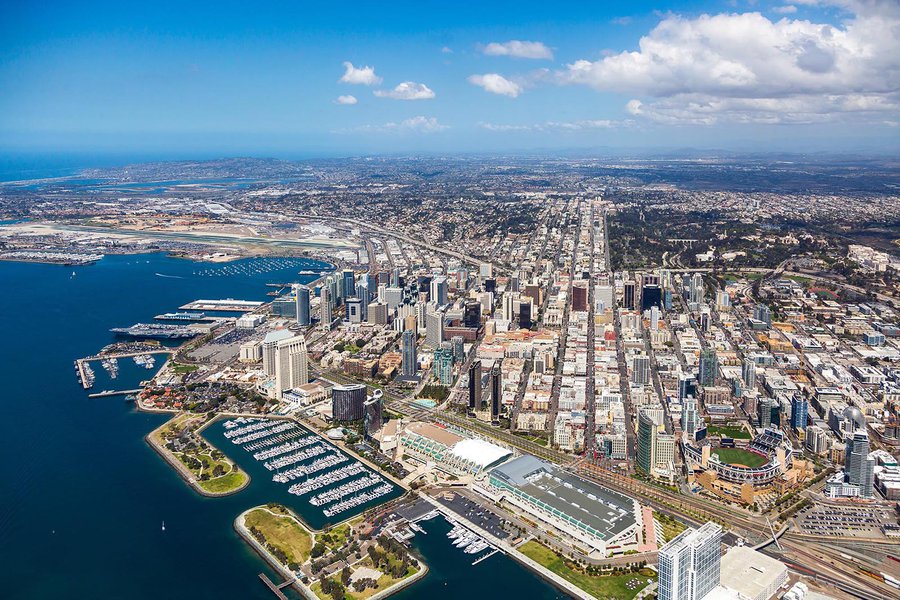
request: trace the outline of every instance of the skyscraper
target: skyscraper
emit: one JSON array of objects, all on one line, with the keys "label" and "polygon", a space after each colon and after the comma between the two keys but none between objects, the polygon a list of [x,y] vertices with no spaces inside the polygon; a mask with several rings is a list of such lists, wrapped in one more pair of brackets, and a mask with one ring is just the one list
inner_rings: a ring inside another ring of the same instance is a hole
[{"label": "skyscraper", "polygon": [[350,297],[345,300],[345,319],[351,323],[361,323],[364,319],[362,307],[365,306],[361,300],[361,299],[354,297]]},{"label": "skyscraper", "polygon": [[481,409],[482,393],[482,369],[480,360],[474,359],[470,365],[468,372],[469,380],[468,393],[468,408],[470,412]]},{"label": "skyscraper", "polygon": [[625,309],[632,310],[636,308],[636,286],[635,281],[624,281],[624,288],[623,305]]},{"label": "skyscraper", "polygon": [[757,321],[764,323],[768,326],[771,326],[772,321],[771,316],[771,312],[768,306],[761,303],[756,305],[754,309],[753,318]]},{"label": "skyscraper", "polygon": [[430,300],[440,306],[448,305],[448,284],[446,276],[438,276],[431,280]]},{"label": "skyscraper", "polygon": [[331,329],[333,321],[333,298],[332,291],[329,287],[323,286],[320,292],[320,323],[323,329]]},{"label": "skyscraper", "polygon": [[403,332],[401,339],[402,361],[401,369],[403,377],[415,377],[417,370],[416,345],[416,334],[411,330],[408,329]]},{"label": "skyscraper", "polygon": [[643,287],[641,293],[641,309],[642,311],[650,309],[652,307],[662,307],[662,295],[661,288],[656,284],[648,284]]},{"label": "skyscraper", "polygon": [[379,389],[375,389],[370,397],[368,397],[364,404],[364,430],[366,437],[371,437],[382,427],[383,421],[383,392]]},{"label": "skyscraper", "polygon": [[689,290],[688,299],[689,303],[697,304],[702,303],[705,295],[703,279],[702,275],[699,273],[695,273],[689,280]]},{"label": "skyscraper", "polygon": [[755,390],[756,386],[756,363],[752,358],[748,357],[743,359],[742,370],[742,378],[744,385],[744,389],[749,390]]},{"label": "skyscraper", "polygon": [[431,307],[425,314],[426,344],[434,349],[439,348],[443,340],[444,324],[444,315],[435,307]]},{"label": "skyscraper", "polygon": [[701,600],[720,583],[720,573],[722,528],[717,524],[709,522],[698,529],[687,529],[663,546],[659,552],[659,577],[658,600]]},{"label": "skyscraper", "polygon": [[681,427],[683,431],[689,438],[693,438],[694,434],[700,427],[700,420],[697,405],[697,401],[692,397],[688,397],[683,402],[681,418]]},{"label": "skyscraper", "polygon": [[477,328],[481,326],[481,304],[475,300],[468,300],[465,305],[463,322],[466,327]]},{"label": "skyscraper", "polygon": [[633,358],[632,382],[639,385],[647,385],[650,381],[650,360],[649,356],[644,355],[640,355]]},{"label": "skyscraper", "polygon": [[796,394],[791,400],[791,426],[794,431],[798,431],[806,428],[807,424],[808,412],[809,404],[807,400]]},{"label": "skyscraper", "polygon": [[365,414],[365,405],[367,398],[367,387],[363,384],[350,384],[348,385],[335,385],[332,390],[332,416],[335,421],[340,422],[358,421],[363,419]]},{"label": "skyscraper", "polygon": [[343,269],[341,277],[341,298],[345,298],[354,296],[356,291],[355,278],[355,272],[351,269]]},{"label": "skyscraper", "polygon": [[678,398],[681,403],[688,397],[692,397],[697,398],[697,381],[693,375],[682,375],[679,377],[678,388]]},{"label": "skyscraper", "polygon": [[308,359],[305,338],[301,335],[278,341],[275,348],[275,377],[277,398],[281,399],[284,391],[306,384],[309,380],[308,373]]},{"label": "skyscraper", "polygon": [[490,373],[490,380],[491,412],[492,422],[499,424],[499,419],[502,395],[502,374],[499,360],[493,366]]},{"label": "skyscraper", "polygon": [[297,323],[302,327],[309,326],[311,322],[310,307],[310,288],[304,285],[295,286]]},{"label": "skyscraper", "polygon": [[647,474],[652,474],[656,463],[655,456],[655,452],[657,440],[658,426],[650,414],[645,411],[640,411],[638,417],[637,448],[637,454],[636,465]]},{"label": "skyscraper", "polygon": [[866,498],[873,498],[874,471],[875,459],[869,456],[870,448],[867,431],[863,429],[858,429],[846,439],[845,460],[845,476],[848,484],[859,486],[859,496]]},{"label": "skyscraper", "polygon": [[433,361],[433,373],[441,385],[448,386],[452,385],[453,381],[453,351],[450,342],[442,342],[439,348],[435,349]]},{"label": "skyscraper", "polygon": [[702,387],[714,386],[718,375],[718,362],[715,349],[711,349],[702,350],[700,355],[699,370],[699,381]]},{"label": "skyscraper", "polygon": [[263,340],[262,349],[263,369],[266,375],[270,376],[274,376],[276,372],[276,346],[279,341],[291,338],[293,334],[288,329],[281,329],[267,333]]}]

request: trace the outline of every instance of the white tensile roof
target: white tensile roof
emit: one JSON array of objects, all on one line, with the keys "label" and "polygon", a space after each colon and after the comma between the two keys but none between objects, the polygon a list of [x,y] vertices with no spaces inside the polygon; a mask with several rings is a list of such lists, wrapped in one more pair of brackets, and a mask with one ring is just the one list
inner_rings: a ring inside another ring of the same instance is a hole
[{"label": "white tensile roof", "polygon": [[509,450],[483,440],[477,439],[463,439],[453,446],[451,453],[454,456],[478,466],[482,469],[512,454]]}]

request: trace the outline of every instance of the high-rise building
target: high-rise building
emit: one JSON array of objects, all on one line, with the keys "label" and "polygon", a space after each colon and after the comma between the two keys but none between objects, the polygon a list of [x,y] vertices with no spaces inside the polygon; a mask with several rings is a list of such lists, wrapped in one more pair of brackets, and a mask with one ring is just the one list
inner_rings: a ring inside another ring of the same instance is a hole
[{"label": "high-rise building", "polygon": [[658,555],[658,600],[701,600],[720,583],[720,573],[722,528],[717,524],[710,522],[697,529],[686,529],[662,547]]},{"label": "high-rise building", "polygon": [[401,339],[402,359],[401,370],[403,377],[415,377],[417,372],[416,341],[416,336],[414,331],[408,329],[403,332]]},{"label": "high-rise building", "polygon": [[306,343],[304,336],[300,335],[277,341],[275,349],[275,377],[277,398],[280,400],[284,391],[289,390],[309,382],[308,371],[308,359]]},{"label": "high-rise building", "polygon": [[489,382],[491,409],[491,417],[493,423],[499,423],[499,419],[502,396],[502,374],[499,360],[493,366],[490,373],[490,382]]},{"label": "high-rise building", "polygon": [[332,291],[329,287],[323,286],[320,291],[320,323],[323,329],[331,329],[333,322],[333,299],[334,297]]},{"label": "high-rise building", "polygon": [[587,284],[583,282],[578,282],[572,286],[572,302],[571,306],[573,311],[587,311],[588,295],[588,291]]},{"label": "high-rise building", "polygon": [[715,349],[709,349],[701,350],[699,366],[699,381],[702,387],[714,386],[718,375],[718,362]]},{"label": "high-rise building", "polygon": [[869,456],[870,446],[867,431],[863,429],[859,429],[846,439],[845,458],[845,473],[847,484],[859,486],[859,496],[866,498],[873,497],[875,458]]},{"label": "high-rise building", "polygon": [[372,324],[383,325],[388,323],[388,312],[386,304],[375,301],[369,304],[366,311],[367,315],[367,322]]},{"label": "high-rise building", "polygon": [[482,397],[482,369],[480,360],[474,359],[470,365],[468,372],[469,379],[468,392],[468,408],[470,412],[481,409]]},{"label": "high-rise building", "polygon": [[332,390],[332,412],[333,420],[339,422],[345,422],[358,421],[363,419],[365,414],[365,405],[367,398],[367,387],[363,384],[351,384],[347,385],[335,385]]},{"label": "high-rise building", "polygon": [[809,408],[809,402],[805,399],[798,395],[791,398],[791,426],[794,431],[798,431],[806,428]]},{"label": "high-rise building", "polygon": [[625,309],[632,310],[636,309],[636,283],[630,280],[624,282],[624,288],[623,305]]},{"label": "high-rise building", "polygon": [[649,322],[651,331],[659,331],[660,311],[658,306],[655,305],[651,307],[649,312],[650,314]]},{"label": "high-rise building", "polygon": [[340,298],[354,297],[356,288],[355,281],[355,272],[351,269],[344,269],[341,275]]},{"label": "high-rise building", "polygon": [[681,403],[688,397],[698,398],[697,387],[697,381],[693,375],[682,375],[679,377],[678,388],[678,399]]},{"label": "high-rise building", "polygon": [[453,357],[454,363],[462,362],[465,357],[465,339],[461,336],[453,336],[450,341],[453,352]]},{"label": "high-rise building", "polygon": [[378,430],[380,430],[383,424],[383,392],[379,389],[375,389],[370,397],[368,397],[364,404],[364,430],[366,437],[372,438]]},{"label": "high-rise building", "polygon": [[755,390],[756,386],[756,372],[757,366],[754,360],[749,357],[743,359],[742,370],[742,378],[744,385],[744,389],[749,390]]},{"label": "high-rise building", "polygon": [[466,327],[477,328],[481,326],[481,304],[476,300],[467,300],[465,304],[463,322]]},{"label": "high-rise building", "polygon": [[276,371],[276,347],[278,342],[292,337],[293,335],[288,329],[281,329],[267,333],[263,340],[262,347],[262,351],[263,369],[266,375],[270,376],[274,376]]},{"label": "high-rise building", "polygon": [[702,303],[705,296],[703,278],[700,273],[694,273],[692,277],[689,280],[689,288],[688,299],[689,303],[696,304]]},{"label": "high-rise building", "polygon": [[658,430],[658,425],[649,412],[641,410],[638,417],[637,448],[637,454],[636,465],[647,474],[653,474],[656,463],[655,453],[656,449]]},{"label": "high-rise building", "polygon": [[649,356],[643,355],[638,355],[633,358],[632,371],[632,382],[638,385],[647,385],[650,381],[650,360]]},{"label": "high-rise building", "polygon": [[401,287],[400,267],[394,267],[391,272],[390,279],[390,287]]},{"label": "high-rise building", "polygon": [[519,293],[507,292],[502,297],[502,319],[511,323],[515,320],[519,302]]},{"label": "high-rise building", "polygon": [[297,323],[302,327],[309,326],[311,323],[310,306],[310,288],[304,285],[295,286],[296,312]]},{"label": "high-rise building", "polygon": [[768,326],[771,326],[772,321],[771,316],[771,312],[768,306],[764,304],[760,303],[755,306],[753,316],[754,320],[764,323]]},{"label": "high-rise building", "polygon": [[448,386],[452,385],[453,381],[453,351],[450,342],[442,342],[439,348],[435,349],[432,364],[435,377],[441,385]]},{"label": "high-rise building", "polygon": [[356,297],[348,297],[345,301],[345,319],[351,323],[361,323],[364,319],[362,307],[364,306],[362,300]]},{"label": "high-rise building", "polygon": [[438,276],[431,280],[430,300],[440,306],[448,305],[448,284],[446,276]]},{"label": "high-rise building", "polygon": [[700,418],[696,399],[692,397],[688,397],[683,400],[681,418],[681,427],[683,432],[689,439],[693,438],[695,433],[700,427]]},{"label": "high-rise building", "polygon": [[653,307],[662,307],[662,294],[660,286],[657,284],[648,284],[643,287],[641,291],[641,311],[645,311]]},{"label": "high-rise building", "polygon": [[443,341],[444,331],[444,316],[435,306],[425,312],[426,320],[425,326],[426,332],[426,344],[434,349],[439,348]]},{"label": "high-rise building", "polygon": [[519,306],[519,327],[523,329],[530,329],[532,325],[532,321],[533,305],[530,299],[526,301],[520,301]]}]

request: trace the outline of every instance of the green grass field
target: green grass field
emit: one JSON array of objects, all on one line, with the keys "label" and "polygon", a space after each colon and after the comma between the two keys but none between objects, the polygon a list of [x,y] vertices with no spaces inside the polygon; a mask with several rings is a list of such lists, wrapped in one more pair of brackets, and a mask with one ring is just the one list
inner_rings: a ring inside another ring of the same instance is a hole
[{"label": "green grass field", "polygon": [[262,508],[256,508],[245,515],[245,524],[249,530],[251,526],[260,530],[268,543],[282,550],[288,558],[288,562],[294,562],[301,564],[309,558],[312,545],[312,536],[291,516],[277,516]]},{"label": "green grass field", "polygon": [[225,475],[204,481],[199,481],[199,485],[206,491],[210,493],[223,493],[233,491],[237,489],[244,484],[247,479],[247,474],[242,471],[228,473]]},{"label": "green grass field", "polygon": [[758,467],[764,465],[768,460],[760,455],[741,449],[735,448],[718,448],[712,452],[720,457],[719,458],[723,463],[743,465],[752,468]]},{"label": "green grass field", "polygon": [[[614,598],[618,600],[630,600],[636,596],[638,592],[655,579],[655,575],[637,573],[621,575],[592,576],[574,569],[566,565],[564,559],[549,549],[534,540],[530,540],[517,549],[524,554],[573,584],[597,598]],[[635,589],[629,589],[629,583],[635,580],[641,583],[632,586]]]}]

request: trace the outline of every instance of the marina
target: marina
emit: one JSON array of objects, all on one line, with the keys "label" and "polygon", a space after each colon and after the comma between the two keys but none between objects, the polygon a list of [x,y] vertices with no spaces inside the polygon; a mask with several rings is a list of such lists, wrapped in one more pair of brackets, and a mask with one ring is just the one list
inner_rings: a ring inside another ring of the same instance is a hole
[{"label": "marina", "polygon": [[403,491],[367,465],[344,453],[323,437],[316,435],[294,420],[236,417],[213,423],[201,433],[209,442],[218,447],[248,472],[257,486],[265,486],[270,501],[278,501],[291,508],[314,528],[349,518],[370,507],[387,501],[398,496]]}]

